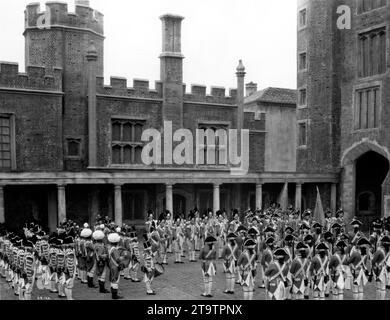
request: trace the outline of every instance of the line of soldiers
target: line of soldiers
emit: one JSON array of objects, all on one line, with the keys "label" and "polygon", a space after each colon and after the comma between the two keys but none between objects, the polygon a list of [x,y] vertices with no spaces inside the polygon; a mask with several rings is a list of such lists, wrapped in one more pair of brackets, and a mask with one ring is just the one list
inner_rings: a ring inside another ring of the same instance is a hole
[{"label": "line of soldiers", "polygon": [[135,228],[124,225],[120,228],[113,223],[110,219],[98,217],[96,224],[92,229],[87,223],[80,229],[76,223],[69,220],[59,225],[56,232],[50,235],[45,233],[40,226],[34,223],[29,224],[18,234],[8,231],[4,225],[0,225],[0,274],[8,283],[20,300],[31,300],[33,290],[35,286],[39,291],[48,290],[52,293],[58,293],[58,297],[73,300],[72,293],[76,277],[90,288],[96,288],[93,278],[97,277],[99,285],[99,292],[103,294],[108,293],[105,284],[108,276],[110,281],[112,298],[116,300],[122,298],[118,293],[119,283],[121,276],[133,282],[141,282],[137,277],[140,265],[144,275],[148,295],[156,294],[151,288],[151,282],[155,276],[151,242],[146,239],[144,243],[143,257],[141,257],[137,232]]},{"label": "line of soldiers", "polygon": [[[235,284],[241,285],[245,299],[252,300],[257,281],[259,288],[265,289],[266,298],[273,300],[296,299],[324,299],[332,295],[334,299],[343,299],[345,290],[352,290],[354,299],[361,300],[364,296],[364,289],[368,282],[375,280],[377,300],[384,300],[390,284],[390,262],[389,253],[390,219],[375,220],[372,226],[373,232],[367,238],[361,230],[362,224],[358,219],[353,219],[348,228],[344,220],[344,212],[340,209],[334,216],[330,210],[327,211],[324,226],[314,220],[311,210],[306,210],[302,215],[291,207],[285,213],[274,206],[264,212],[247,210],[244,220],[240,220],[238,210],[233,211],[233,220],[227,220],[226,213],[219,211],[214,215],[211,210],[201,218],[197,209],[192,210],[187,220],[179,216],[172,219],[169,212],[161,215],[157,221],[153,219],[153,212],[149,212],[146,228],[153,244],[153,254],[166,265],[167,253],[173,252],[175,256],[175,263],[184,263],[182,259],[187,252],[189,262],[196,262],[195,251],[200,251],[199,257],[203,278],[204,288],[203,297],[212,297],[212,287],[219,259],[223,259],[223,271],[226,276],[226,287],[225,294],[235,294]],[[346,229],[353,229],[349,234]]]},{"label": "line of soldiers", "polygon": [[121,299],[118,293],[120,277],[137,283],[139,270],[143,272],[147,295],[155,295],[152,285],[154,278],[164,273],[164,267],[167,263],[168,254],[175,253],[175,263],[183,264],[182,258],[187,256],[190,263],[197,261],[195,254],[199,251],[204,288],[203,296],[211,299],[213,283],[217,270],[217,261],[221,259],[226,279],[225,294],[234,295],[236,284],[242,288],[244,299],[252,300],[256,286],[265,290],[266,298],[275,300],[294,299],[323,299],[332,293],[334,299],[343,299],[344,290],[352,290],[354,299],[364,299],[364,289],[368,282],[375,280],[377,299],[384,300],[390,283],[389,233],[390,219],[376,220],[372,226],[373,232],[367,237],[360,231],[362,223],[355,218],[351,223],[352,232],[347,234],[343,211],[339,210],[334,218],[331,212],[327,211],[324,225],[314,221],[310,209],[301,214],[292,208],[284,212],[274,206],[263,212],[248,210],[241,221],[238,210],[233,211],[231,221],[222,210],[213,215],[212,210],[201,216],[196,208],[190,212],[188,219],[178,216],[173,219],[170,212],[165,212],[155,221],[153,211],[148,211],[142,256],[136,229],[127,225],[117,226],[110,219],[98,217],[95,226],[91,227],[86,223],[81,229],[72,220],[59,225],[56,233],[47,236],[35,222],[24,227],[23,234],[15,234],[6,230],[5,226],[0,226],[0,273],[12,287],[20,299],[30,300],[34,284],[40,290],[48,290],[70,300],[75,279],[79,280],[90,288],[95,288],[94,277],[98,278],[100,294],[108,293],[105,287],[107,275],[110,279],[112,299]]}]

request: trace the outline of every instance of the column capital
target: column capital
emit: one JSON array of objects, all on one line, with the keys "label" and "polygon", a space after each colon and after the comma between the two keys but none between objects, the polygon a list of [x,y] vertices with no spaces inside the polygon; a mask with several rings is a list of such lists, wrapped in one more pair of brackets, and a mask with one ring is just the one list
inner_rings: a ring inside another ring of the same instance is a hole
[{"label": "column capital", "polygon": [[124,184],[114,184],[115,189],[121,189],[123,185]]},{"label": "column capital", "polygon": [[57,184],[57,189],[65,189],[67,185],[65,184]]},{"label": "column capital", "polygon": [[174,184],[175,183],[167,183],[165,184],[166,188],[173,188]]},{"label": "column capital", "polygon": [[296,184],[297,186],[301,186],[304,185],[304,182],[300,181],[297,181]]},{"label": "column capital", "polygon": [[213,187],[216,188],[221,188],[219,187],[223,184],[221,183],[213,183]]}]

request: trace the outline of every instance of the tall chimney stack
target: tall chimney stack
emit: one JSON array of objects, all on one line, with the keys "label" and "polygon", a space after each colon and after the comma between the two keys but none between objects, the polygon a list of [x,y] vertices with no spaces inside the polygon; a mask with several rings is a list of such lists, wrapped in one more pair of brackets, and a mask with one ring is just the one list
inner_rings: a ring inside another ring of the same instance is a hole
[{"label": "tall chimney stack", "polygon": [[90,7],[90,1],[88,0],[75,0],[75,6],[81,6]]},{"label": "tall chimney stack", "polygon": [[248,97],[257,92],[257,87],[258,87],[256,83],[251,82],[247,84],[246,85],[246,97]]},{"label": "tall chimney stack", "polygon": [[176,130],[183,127],[183,61],[184,57],[181,52],[181,24],[184,17],[178,15],[166,14],[160,17],[162,24],[162,33],[163,39],[162,48],[162,52],[160,56],[161,64],[161,80],[163,88],[163,121],[172,121],[173,129]]},{"label": "tall chimney stack", "polygon": [[237,76],[237,103],[238,107],[237,114],[237,128],[240,133],[243,128],[244,124],[244,90],[245,85],[244,84],[246,72],[242,60],[240,60],[238,65],[236,74]]}]

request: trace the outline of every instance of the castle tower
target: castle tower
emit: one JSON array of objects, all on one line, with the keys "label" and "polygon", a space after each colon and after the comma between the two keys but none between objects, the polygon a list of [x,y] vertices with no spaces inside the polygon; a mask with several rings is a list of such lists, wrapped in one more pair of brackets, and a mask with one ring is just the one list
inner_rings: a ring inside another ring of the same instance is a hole
[{"label": "castle tower", "polygon": [[167,14],[160,17],[162,21],[163,38],[162,53],[160,56],[161,64],[161,80],[163,84],[163,121],[172,121],[174,130],[183,127],[183,61],[184,57],[181,52],[181,23],[184,18],[177,15]]},{"label": "castle tower", "polygon": [[[87,102],[88,66],[87,56],[91,41],[93,41],[97,55],[97,60],[95,64],[95,70],[96,76],[103,76],[104,46],[103,15],[89,7],[89,1],[76,1],[75,13],[69,13],[67,3],[51,1],[46,3],[46,11],[40,12],[40,3],[33,3],[27,6],[25,13],[25,55],[26,65],[32,65],[43,66],[49,69],[55,67],[63,69],[63,89],[64,93],[63,112],[63,128],[65,163],[65,170],[79,171],[88,166],[88,106]],[[66,159],[67,139],[80,142],[80,156],[76,159]]]},{"label": "castle tower", "polygon": [[297,72],[298,100],[297,106],[298,132],[298,144],[297,157],[298,171],[315,172],[333,172],[338,169],[339,157],[339,123],[340,103],[338,97],[339,87],[337,69],[335,65],[338,47],[337,18],[337,1],[333,0],[328,1],[316,0],[299,0],[297,14],[298,26],[297,30],[298,36],[297,50],[298,68]]}]

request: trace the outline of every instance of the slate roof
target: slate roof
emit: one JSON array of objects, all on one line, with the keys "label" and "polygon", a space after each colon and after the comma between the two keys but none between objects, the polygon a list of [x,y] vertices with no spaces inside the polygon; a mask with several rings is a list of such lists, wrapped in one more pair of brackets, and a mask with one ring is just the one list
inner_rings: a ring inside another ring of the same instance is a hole
[{"label": "slate roof", "polygon": [[292,104],[297,105],[297,90],[270,87],[263,90],[257,92],[248,97],[245,98],[245,104],[249,104],[255,102],[265,102],[283,104]]}]

